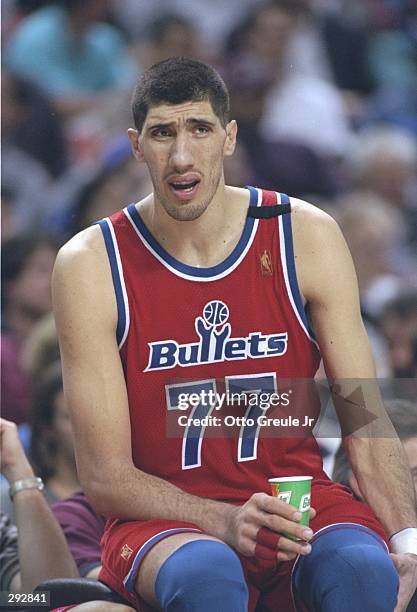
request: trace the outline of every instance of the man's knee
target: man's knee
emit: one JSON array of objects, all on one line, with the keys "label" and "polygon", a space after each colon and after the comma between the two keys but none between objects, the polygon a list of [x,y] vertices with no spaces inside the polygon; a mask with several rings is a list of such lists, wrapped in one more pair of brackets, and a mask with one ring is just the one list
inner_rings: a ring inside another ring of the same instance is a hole
[{"label": "man's knee", "polygon": [[172,611],[189,610],[197,610],[202,612],[215,609],[219,611],[238,612],[246,610],[248,593],[241,564],[238,557],[232,549],[223,543],[210,540],[197,540],[183,545],[167,558],[160,570],[156,579],[155,590],[157,599],[163,609]]},{"label": "man's knee", "polygon": [[320,537],[313,545],[311,554],[302,558],[295,573],[295,585],[298,595],[309,609],[325,611],[334,609],[359,612],[391,612],[395,607],[399,583],[398,575],[388,554],[368,533],[356,534],[350,529],[345,536],[339,533],[328,533]]},{"label": "man's knee", "polygon": [[339,569],[347,584],[352,588],[360,588],[364,601],[364,609],[371,610],[375,612],[391,611],[395,608],[399,583],[399,578],[390,556],[381,549],[374,546],[353,545],[336,550],[335,561],[335,570]]}]

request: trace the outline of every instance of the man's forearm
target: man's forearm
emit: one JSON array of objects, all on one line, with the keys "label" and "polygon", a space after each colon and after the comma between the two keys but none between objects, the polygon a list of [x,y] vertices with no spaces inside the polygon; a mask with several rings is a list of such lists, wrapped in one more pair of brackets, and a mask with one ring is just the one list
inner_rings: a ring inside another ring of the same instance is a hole
[{"label": "man's forearm", "polygon": [[18,527],[18,543],[20,564],[21,582],[23,591],[32,591],[41,581],[52,578],[59,578],[66,577],[71,578],[80,576],[68,548],[65,537],[51,510],[43,494],[36,489],[27,489],[16,494],[14,499],[16,523]]},{"label": "man's forearm", "polygon": [[406,527],[417,527],[416,503],[413,484],[407,460],[401,442],[397,437],[377,438],[366,439],[353,436],[344,443],[362,495],[375,512],[389,536]]},{"label": "man's forearm", "polygon": [[128,467],[113,468],[111,481],[95,479],[89,483],[84,482],[83,487],[89,497],[97,512],[106,516],[112,516],[128,520],[140,520],[163,519],[191,522],[197,525],[207,533],[227,542],[228,534],[228,519],[235,506],[229,504],[189,494],[161,478],[145,473],[137,469],[133,465]]}]

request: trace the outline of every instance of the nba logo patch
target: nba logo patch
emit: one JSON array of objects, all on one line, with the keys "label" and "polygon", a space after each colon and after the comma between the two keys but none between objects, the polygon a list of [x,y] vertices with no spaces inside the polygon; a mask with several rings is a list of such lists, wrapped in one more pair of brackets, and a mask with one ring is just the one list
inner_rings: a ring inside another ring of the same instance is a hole
[{"label": "nba logo patch", "polygon": [[132,549],[126,544],[124,544],[121,550],[121,556],[124,560],[128,561],[133,553],[133,549]]},{"label": "nba logo patch", "polygon": [[271,276],[273,275],[273,271],[272,260],[270,251],[265,249],[261,255],[259,256],[262,276]]}]

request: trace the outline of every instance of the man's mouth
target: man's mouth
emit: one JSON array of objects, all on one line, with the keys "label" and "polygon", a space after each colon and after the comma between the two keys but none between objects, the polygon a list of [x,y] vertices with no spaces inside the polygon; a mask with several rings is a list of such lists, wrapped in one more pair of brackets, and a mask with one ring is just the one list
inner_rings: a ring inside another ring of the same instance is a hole
[{"label": "man's mouth", "polygon": [[186,191],[191,191],[195,185],[197,185],[199,181],[194,181],[185,183],[171,182],[170,184],[175,190],[188,192]]},{"label": "man's mouth", "polygon": [[196,192],[201,179],[194,177],[191,178],[185,177],[183,178],[175,178],[168,181],[168,183],[176,195],[181,199],[187,199],[193,197]]}]

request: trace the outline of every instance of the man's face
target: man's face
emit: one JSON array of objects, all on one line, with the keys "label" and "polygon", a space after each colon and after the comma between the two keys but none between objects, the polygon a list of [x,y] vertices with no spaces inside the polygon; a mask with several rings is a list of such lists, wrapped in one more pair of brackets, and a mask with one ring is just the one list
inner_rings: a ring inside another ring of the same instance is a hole
[{"label": "man's face", "polygon": [[188,221],[196,219],[202,215],[212,200],[223,178],[223,158],[233,153],[236,140],[236,124],[233,120],[224,128],[215,114],[209,101],[194,102],[190,101],[176,105],[162,104],[150,108],[140,134],[133,130],[128,130],[136,158],[147,163],[154,189],[155,201],[160,204],[169,216],[175,220]]},{"label": "man's face", "polygon": [[402,441],[408,460],[411,472],[413,479],[416,496],[417,499],[417,437],[412,437],[414,438],[409,438]]},{"label": "man's face", "polygon": [[390,359],[393,375],[399,378],[412,378],[416,376],[417,371],[417,367],[414,342],[417,337],[417,316],[411,316],[401,319],[395,316],[391,316],[385,318],[382,322],[382,330],[388,345]]}]

